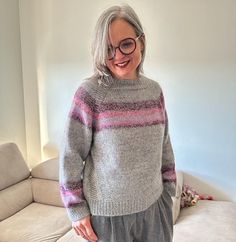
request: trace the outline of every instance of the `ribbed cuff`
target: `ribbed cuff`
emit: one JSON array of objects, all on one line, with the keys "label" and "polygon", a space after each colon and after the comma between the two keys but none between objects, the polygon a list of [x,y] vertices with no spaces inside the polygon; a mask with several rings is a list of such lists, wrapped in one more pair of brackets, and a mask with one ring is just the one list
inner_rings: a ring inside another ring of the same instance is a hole
[{"label": "ribbed cuff", "polygon": [[89,215],[90,215],[90,211],[88,206],[87,203],[82,203],[84,204],[78,204],[78,205],[73,207],[67,208],[67,210],[70,220],[75,222],[76,221],[80,220],[85,217]]},{"label": "ribbed cuff", "polygon": [[162,185],[164,186],[164,190],[166,190],[170,195],[170,196],[174,197],[176,193],[176,184],[173,182],[166,182]]}]

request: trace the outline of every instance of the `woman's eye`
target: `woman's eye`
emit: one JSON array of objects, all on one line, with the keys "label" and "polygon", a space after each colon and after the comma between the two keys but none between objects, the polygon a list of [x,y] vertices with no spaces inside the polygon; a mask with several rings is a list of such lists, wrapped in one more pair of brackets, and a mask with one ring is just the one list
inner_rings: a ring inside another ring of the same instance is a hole
[{"label": "woman's eye", "polygon": [[128,41],[126,42],[125,42],[121,44],[121,48],[124,49],[129,48],[133,46],[133,42],[132,41]]}]

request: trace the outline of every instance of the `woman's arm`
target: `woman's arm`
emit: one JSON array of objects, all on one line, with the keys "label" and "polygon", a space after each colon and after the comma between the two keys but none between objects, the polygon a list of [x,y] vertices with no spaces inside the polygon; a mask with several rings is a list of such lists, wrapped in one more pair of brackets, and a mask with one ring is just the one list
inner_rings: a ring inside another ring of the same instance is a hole
[{"label": "woman's arm", "polygon": [[65,131],[65,136],[63,141],[63,145],[60,151],[60,190],[62,199],[64,204],[66,208],[71,221],[77,221],[85,217],[90,214],[89,208],[86,200],[83,193],[83,188],[82,177],[84,165],[84,161],[86,158],[90,150],[92,139],[92,116],[93,118],[92,104],[89,100],[89,94],[81,86],[75,94],[72,105]]},{"label": "woman's arm", "polygon": [[175,162],[174,155],[170,139],[169,133],[168,118],[164,102],[164,97],[163,99],[163,106],[165,114],[165,129],[163,142],[162,159],[162,175],[164,187],[164,189],[166,189],[171,196],[174,196],[175,194],[176,178],[175,166]]}]

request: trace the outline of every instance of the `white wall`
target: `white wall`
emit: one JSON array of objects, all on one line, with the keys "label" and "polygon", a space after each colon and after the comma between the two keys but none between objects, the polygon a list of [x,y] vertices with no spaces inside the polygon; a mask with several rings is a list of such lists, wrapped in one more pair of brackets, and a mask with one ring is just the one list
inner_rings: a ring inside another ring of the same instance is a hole
[{"label": "white wall", "polygon": [[[204,184],[202,192],[208,192],[211,186],[211,194],[219,198],[230,199],[236,201],[236,181],[233,174],[236,169],[235,156],[236,132],[235,128],[236,118],[236,96],[233,92],[236,88],[236,27],[236,0],[202,0],[198,1],[188,0],[171,1],[151,0],[143,1],[131,0],[126,2],[132,5],[140,17],[145,29],[147,40],[147,56],[145,64],[145,69],[147,76],[160,81],[165,94],[169,114],[171,135],[176,158],[177,168],[185,171],[196,178],[195,185]],[[32,127],[27,130],[27,149],[34,143],[30,161],[32,165],[42,159],[56,155],[63,133],[65,120],[69,109],[74,91],[84,78],[90,75],[92,70],[90,52],[89,48],[92,33],[96,20],[103,9],[121,1],[89,0],[85,1],[73,0],[20,0],[23,72],[24,82],[26,127]],[[29,85],[33,91],[29,91]]]},{"label": "white wall", "polygon": [[18,0],[0,0],[0,143],[11,142],[16,142],[25,157],[26,157],[25,121],[22,80],[21,59],[20,27],[19,18],[19,11]]}]

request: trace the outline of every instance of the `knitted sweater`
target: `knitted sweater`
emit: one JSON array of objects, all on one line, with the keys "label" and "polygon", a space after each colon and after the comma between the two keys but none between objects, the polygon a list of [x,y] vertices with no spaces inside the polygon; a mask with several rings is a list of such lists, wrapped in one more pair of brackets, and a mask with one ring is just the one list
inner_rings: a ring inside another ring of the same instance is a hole
[{"label": "knitted sweater", "polygon": [[121,80],[113,79],[109,84],[99,83],[94,80],[85,80],[76,92],[68,119],[63,146],[60,153],[60,190],[62,198],[70,219],[76,221],[90,214],[104,216],[114,216],[130,214],[145,210],[159,198],[164,188],[168,190],[170,195],[174,195],[176,178],[173,153],[168,132],[168,121],[162,91],[158,83],[143,76],[136,80]]}]

